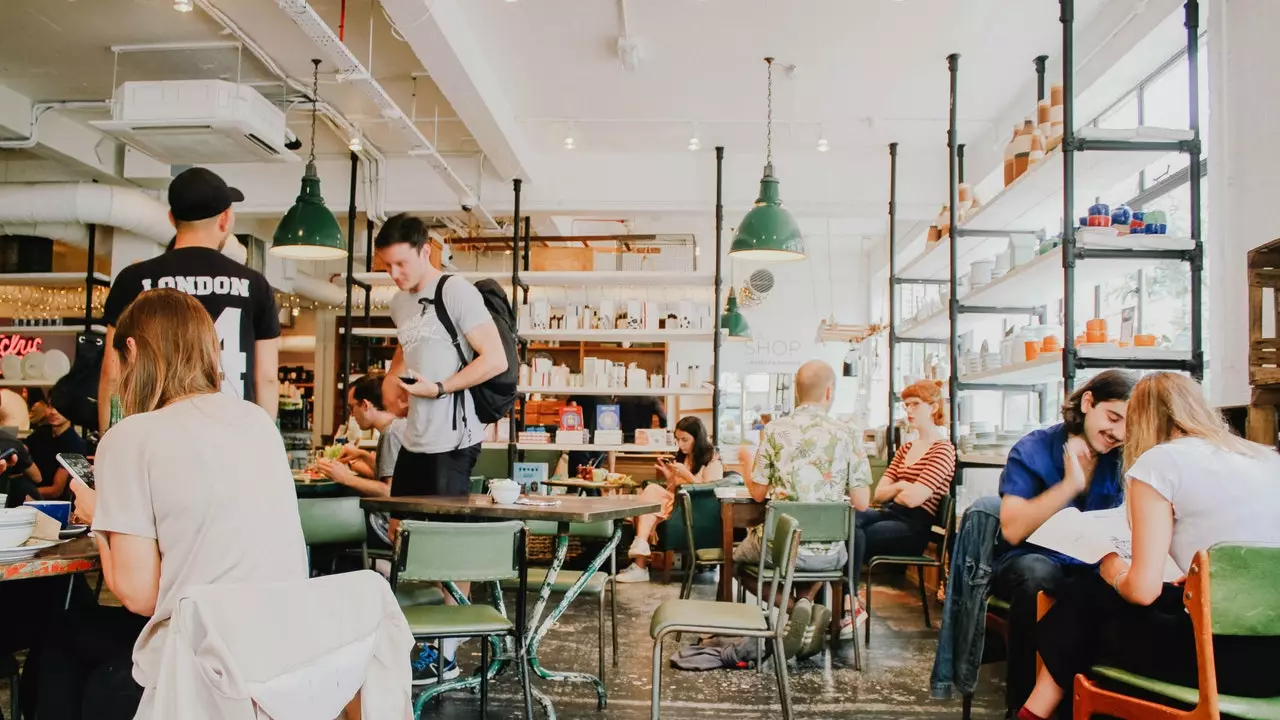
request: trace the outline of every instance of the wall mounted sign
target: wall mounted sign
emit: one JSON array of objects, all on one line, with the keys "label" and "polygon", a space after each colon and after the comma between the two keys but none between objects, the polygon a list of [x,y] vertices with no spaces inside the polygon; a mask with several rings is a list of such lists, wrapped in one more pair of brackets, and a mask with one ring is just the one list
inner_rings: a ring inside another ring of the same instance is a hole
[{"label": "wall mounted sign", "polygon": [[44,342],[43,338],[18,335],[6,335],[0,334],[0,357],[11,355],[21,357],[31,352],[40,350]]}]

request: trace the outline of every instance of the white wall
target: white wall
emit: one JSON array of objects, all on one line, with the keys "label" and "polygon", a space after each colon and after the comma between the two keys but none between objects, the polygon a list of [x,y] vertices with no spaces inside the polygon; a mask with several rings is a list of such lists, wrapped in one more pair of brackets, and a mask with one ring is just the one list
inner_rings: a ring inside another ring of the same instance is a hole
[{"label": "white wall", "polygon": [[1223,0],[1211,4],[1209,26],[1211,114],[1214,119],[1208,201],[1211,234],[1204,243],[1209,257],[1209,298],[1213,316],[1205,318],[1206,326],[1212,325],[1210,336],[1210,400],[1216,405],[1240,405],[1249,401],[1248,363],[1246,251],[1280,236],[1280,203],[1276,203],[1276,168],[1280,166],[1280,73],[1276,72],[1274,27],[1280,26],[1280,4],[1270,0]]}]

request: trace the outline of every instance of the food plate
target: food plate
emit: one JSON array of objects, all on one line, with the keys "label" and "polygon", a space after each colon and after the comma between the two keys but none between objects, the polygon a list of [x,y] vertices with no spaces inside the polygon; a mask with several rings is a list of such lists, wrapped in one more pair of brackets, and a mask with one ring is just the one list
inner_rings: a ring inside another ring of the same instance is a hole
[{"label": "food plate", "polygon": [[46,380],[55,381],[68,374],[71,367],[71,363],[69,358],[63,351],[54,349],[45,354],[44,360],[43,373]]},{"label": "food plate", "polygon": [[33,558],[40,551],[52,547],[58,543],[54,541],[36,541],[18,547],[0,550],[0,563],[16,562]]},{"label": "food plate", "polygon": [[89,529],[89,525],[77,524],[73,524],[59,531],[59,538],[63,540],[74,538],[87,533]]},{"label": "food plate", "polygon": [[6,380],[15,381],[22,379],[22,358],[16,355],[6,355],[0,361],[0,370]]},{"label": "food plate", "polygon": [[39,380],[44,378],[44,353],[38,350],[27,353],[23,358],[22,363],[22,369],[24,378],[28,380]]}]

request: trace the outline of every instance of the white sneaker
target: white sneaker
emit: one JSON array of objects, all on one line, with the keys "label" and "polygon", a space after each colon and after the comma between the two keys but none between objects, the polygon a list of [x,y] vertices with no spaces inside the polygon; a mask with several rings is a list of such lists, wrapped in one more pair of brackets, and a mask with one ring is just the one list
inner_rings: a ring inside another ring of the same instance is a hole
[{"label": "white sneaker", "polygon": [[633,563],[624,570],[618,573],[615,580],[620,583],[628,583],[649,582],[649,572],[647,568],[643,568]]},{"label": "white sneaker", "polygon": [[645,539],[637,537],[633,541],[628,551],[628,557],[648,557],[652,554],[650,546]]}]

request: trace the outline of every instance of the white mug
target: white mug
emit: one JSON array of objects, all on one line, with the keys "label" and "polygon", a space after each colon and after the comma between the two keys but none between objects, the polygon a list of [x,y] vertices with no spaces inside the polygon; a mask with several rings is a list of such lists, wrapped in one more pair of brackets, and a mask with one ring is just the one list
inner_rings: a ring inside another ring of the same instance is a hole
[{"label": "white mug", "polygon": [[519,498],[521,493],[519,484],[509,479],[499,479],[489,481],[489,493],[493,498],[495,503],[505,505],[512,504]]}]

